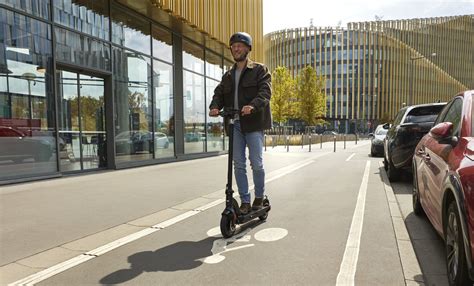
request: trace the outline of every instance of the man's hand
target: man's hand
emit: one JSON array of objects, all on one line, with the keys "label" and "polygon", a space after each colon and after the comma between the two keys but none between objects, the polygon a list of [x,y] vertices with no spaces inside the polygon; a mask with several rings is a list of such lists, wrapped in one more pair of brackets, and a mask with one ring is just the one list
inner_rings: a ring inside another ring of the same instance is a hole
[{"label": "man's hand", "polygon": [[217,117],[219,114],[219,109],[211,109],[209,112],[209,116],[213,117]]},{"label": "man's hand", "polygon": [[247,105],[243,106],[243,107],[241,111],[241,115],[243,116],[251,114],[251,113],[254,109],[254,107],[250,105]]}]

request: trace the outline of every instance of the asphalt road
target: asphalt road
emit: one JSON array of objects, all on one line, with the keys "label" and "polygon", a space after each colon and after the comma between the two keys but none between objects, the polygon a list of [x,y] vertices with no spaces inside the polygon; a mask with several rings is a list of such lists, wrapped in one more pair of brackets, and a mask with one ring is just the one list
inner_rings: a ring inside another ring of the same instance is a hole
[{"label": "asphalt road", "polygon": [[[423,274],[410,276],[401,254],[382,177],[381,158],[370,158],[368,142],[360,142],[357,146],[352,143],[344,150],[339,142],[337,153],[332,152],[332,146],[328,145],[322,149],[313,146],[313,152],[293,146],[290,152],[282,148],[265,152],[267,176],[266,192],[273,207],[266,221],[256,221],[242,226],[232,239],[223,239],[218,229],[223,203],[199,211],[201,207],[222,197],[226,171],[226,157],[206,159],[206,168],[195,168],[198,163],[179,163],[162,168],[162,175],[170,177],[178,171],[188,174],[187,185],[196,187],[174,189],[175,193],[163,195],[166,202],[156,201],[156,194],[148,193],[150,200],[143,202],[129,201],[129,208],[134,208],[133,217],[139,218],[167,208],[171,214],[166,219],[189,213],[187,217],[164,226],[152,228],[151,232],[107,252],[87,256],[86,261],[39,282],[39,285],[95,285],[99,284],[158,285],[345,285],[340,281],[351,281],[356,285],[447,285],[445,269],[443,244],[425,217],[415,217],[411,211],[410,181],[391,184]],[[47,232],[59,232],[54,242],[41,240],[28,250],[32,252],[53,247],[80,237],[81,231],[93,233],[124,222],[133,210],[119,211],[128,205],[123,200],[128,194],[118,186],[119,182],[112,182],[110,187],[116,187],[116,196],[107,199],[118,206],[115,212],[106,214],[105,222],[89,221],[89,228],[79,224],[79,231],[67,225],[67,219],[53,226],[47,226]],[[22,251],[12,236],[8,242],[17,250],[7,251],[10,263],[19,260],[27,251]],[[101,213],[100,206],[93,205],[83,212]],[[65,241],[63,233],[68,233],[72,232]],[[53,210],[45,219],[55,215]],[[9,194],[23,194],[21,190]],[[78,203],[77,210],[85,205]],[[128,226],[138,225],[129,221]],[[138,178],[136,185],[141,186]]]}]

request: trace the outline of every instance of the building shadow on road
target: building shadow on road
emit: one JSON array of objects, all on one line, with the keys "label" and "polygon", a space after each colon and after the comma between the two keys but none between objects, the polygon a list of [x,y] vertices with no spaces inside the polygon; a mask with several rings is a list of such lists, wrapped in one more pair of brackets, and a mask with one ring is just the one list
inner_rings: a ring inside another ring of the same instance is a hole
[{"label": "building shadow on road", "polygon": [[[159,272],[157,271],[170,272],[194,269],[204,264],[203,259],[213,255],[212,250],[214,241],[218,239],[223,239],[220,235],[205,238],[199,241],[181,241],[153,251],[142,251],[129,256],[127,260],[131,268],[118,270],[100,279],[99,283],[106,285],[113,285],[129,281],[137,277],[144,272]],[[259,220],[255,220],[241,226],[241,232],[255,227],[265,222]],[[230,245],[235,241],[229,241],[226,245]]]}]

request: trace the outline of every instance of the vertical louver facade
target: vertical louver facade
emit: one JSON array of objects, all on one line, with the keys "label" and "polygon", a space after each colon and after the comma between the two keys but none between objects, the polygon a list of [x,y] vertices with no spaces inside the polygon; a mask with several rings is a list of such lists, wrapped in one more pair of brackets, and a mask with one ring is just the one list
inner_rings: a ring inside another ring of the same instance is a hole
[{"label": "vertical louver facade", "polygon": [[317,73],[326,77],[327,111],[326,120],[342,132],[367,131],[371,130],[381,121],[392,118],[402,106],[407,105],[449,100],[454,94],[462,90],[474,88],[474,15],[404,20],[349,23],[346,28],[316,27],[282,30],[265,35],[266,49],[266,62],[272,70],[279,66],[286,66],[294,77],[304,66],[311,65],[316,69]]}]

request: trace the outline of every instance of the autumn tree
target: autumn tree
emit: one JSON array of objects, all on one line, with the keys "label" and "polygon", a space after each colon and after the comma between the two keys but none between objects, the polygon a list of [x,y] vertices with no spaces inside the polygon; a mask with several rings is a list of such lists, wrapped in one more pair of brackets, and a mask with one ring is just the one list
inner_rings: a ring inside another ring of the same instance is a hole
[{"label": "autumn tree", "polygon": [[279,66],[275,69],[272,74],[272,97],[270,102],[271,106],[273,119],[281,124],[282,124],[295,114],[295,81],[291,76],[287,68]]},{"label": "autumn tree", "polygon": [[301,119],[308,125],[322,125],[326,122],[321,118],[325,117],[327,108],[326,103],[326,97],[324,92],[325,82],[325,78],[322,76],[318,76],[314,68],[310,66],[307,66],[301,70],[296,80],[297,92],[297,118]]}]

